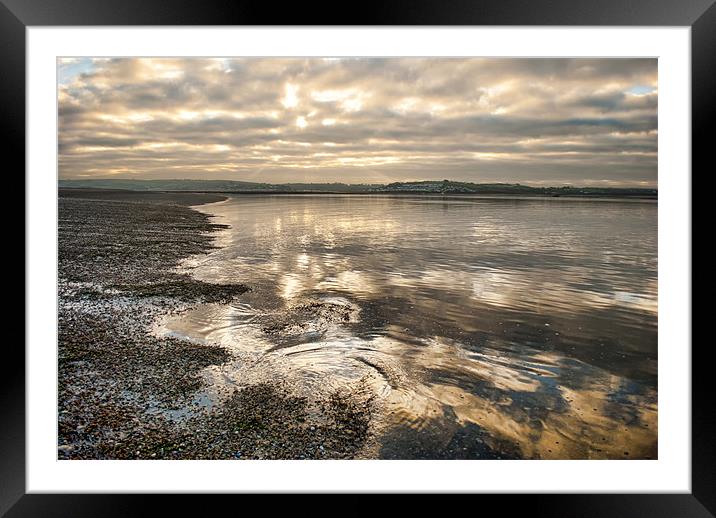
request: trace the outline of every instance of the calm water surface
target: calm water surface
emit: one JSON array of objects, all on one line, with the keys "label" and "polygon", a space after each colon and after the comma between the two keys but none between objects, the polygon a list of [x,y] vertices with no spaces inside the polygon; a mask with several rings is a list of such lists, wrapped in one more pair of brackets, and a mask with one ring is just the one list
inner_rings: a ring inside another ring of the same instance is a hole
[{"label": "calm water surface", "polygon": [[650,201],[409,197],[250,195],[198,208],[216,215],[216,222],[232,226],[218,237],[219,249],[186,263],[196,278],[212,282],[240,282],[254,289],[230,306],[205,305],[163,323],[162,332],[222,343],[236,352],[240,360],[205,370],[212,387],[208,398],[221,398],[228,388],[269,377],[293,380],[305,393],[346,388],[375,396],[380,408],[376,421],[377,449],[373,454],[385,458],[656,458],[657,446],[657,203]]}]

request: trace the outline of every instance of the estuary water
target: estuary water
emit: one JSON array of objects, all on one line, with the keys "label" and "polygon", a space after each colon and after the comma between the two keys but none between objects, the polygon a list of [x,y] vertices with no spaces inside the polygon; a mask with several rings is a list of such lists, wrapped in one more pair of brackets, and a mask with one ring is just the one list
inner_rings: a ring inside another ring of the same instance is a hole
[{"label": "estuary water", "polygon": [[210,282],[245,283],[253,289],[230,305],[206,304],[162,322],[161,332],[226,345],[239,359],[204,371],[210,387],[206,397],[216,401],[237,387],[263,379],[286,380],[307,394],[345,390],[373,399],[376,408],[374,449],[366,455],[380,458],[519,459],[657,458],[657,203],[653,201],[591,199],[336,195],[236,195],[223,202],[197,207],[231,228],[217,234],[217,249],[184,264],[196,278]]}]

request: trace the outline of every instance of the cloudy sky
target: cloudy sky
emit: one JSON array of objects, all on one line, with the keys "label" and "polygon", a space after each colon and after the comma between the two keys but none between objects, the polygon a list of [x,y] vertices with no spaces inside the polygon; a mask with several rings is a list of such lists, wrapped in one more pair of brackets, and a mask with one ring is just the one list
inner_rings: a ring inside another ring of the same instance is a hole
[{"label": "cloudy sky", "polygon": [[59,178],[196,178],[272,182],[320,182],[375,183],[426,179],[561,185],[657,186],[657,61],[653,59],[542,59],[446,58],[288,59],[266,58],[220,59],[115,59],[63,58],[58,60],[59,152]]}]

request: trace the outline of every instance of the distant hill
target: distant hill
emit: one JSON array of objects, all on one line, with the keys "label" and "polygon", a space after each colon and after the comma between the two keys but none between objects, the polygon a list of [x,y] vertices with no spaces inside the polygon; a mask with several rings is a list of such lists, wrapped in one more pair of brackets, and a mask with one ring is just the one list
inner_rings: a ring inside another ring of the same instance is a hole
[{"label": "distant hill", "polygon": [[182,191],[192,191],[196,190],[209,191],[261,190],[271,190],[273,185],[269,184],[237,181],[211,180],[145,180],[123,179],[89,179],[85,180],[59,180],[59,187],[115,189],[161,191],[171,190]]},{"label": "distant hill", "polygon": [[400,182],[385,184],[303,183],[275,184],[222,180],[144,180],[122,179],[88,179],[84,180],[59,180],[59,188],[83,188],[120,189],[146,191],[183,191],[248,193],[252,192],[295,193],[385,193],[464,194],[519,195],[554,196],[626,196],[655,198],[658,194],[658,189],[630,188],[588,187],[563,186],[559,187],[535,187],[518,184],[498,183],[480,183],[458,182],[446,180],[438,181]]}]

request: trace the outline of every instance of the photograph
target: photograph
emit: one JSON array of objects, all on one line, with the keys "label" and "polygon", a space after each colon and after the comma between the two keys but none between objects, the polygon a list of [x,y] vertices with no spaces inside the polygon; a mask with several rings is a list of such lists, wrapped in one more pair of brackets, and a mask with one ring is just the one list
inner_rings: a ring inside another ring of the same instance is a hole
[{"label": "photograph", "polygon": [[[370,2],[345,12],[307,5],[273,6],[260,1],[0,0],[1,107],[8,180],[22,183],[7,192],[22,201],[22,239],[24,267],[24,347],[8,341],[0,404],[0,517],[141,515],[159,495],[165,512],[211,513],[207,495],[248,496],[345,496],[345,506],[290,506],[297,514],[375,513],[372,494],[461,495],[498,504],[503,513],[542,516],[716,518],[714,425],[707,343],[694,334],[693,233],[693,203],[713,154],[716,29],[716,0],[542,0]],[[423,498],[411,498],[404,515],[423,511]]]},{"label": "photograph", "polygon": [[57,178],[44,177],[57,186],[57,456],[61,464],[76,460],[590,460],[659,461],[658,323],[659,61],[656,57],[570,57],[332,56],[327,45],[325,56],[245,57],[63,55],[56,58]]}]

